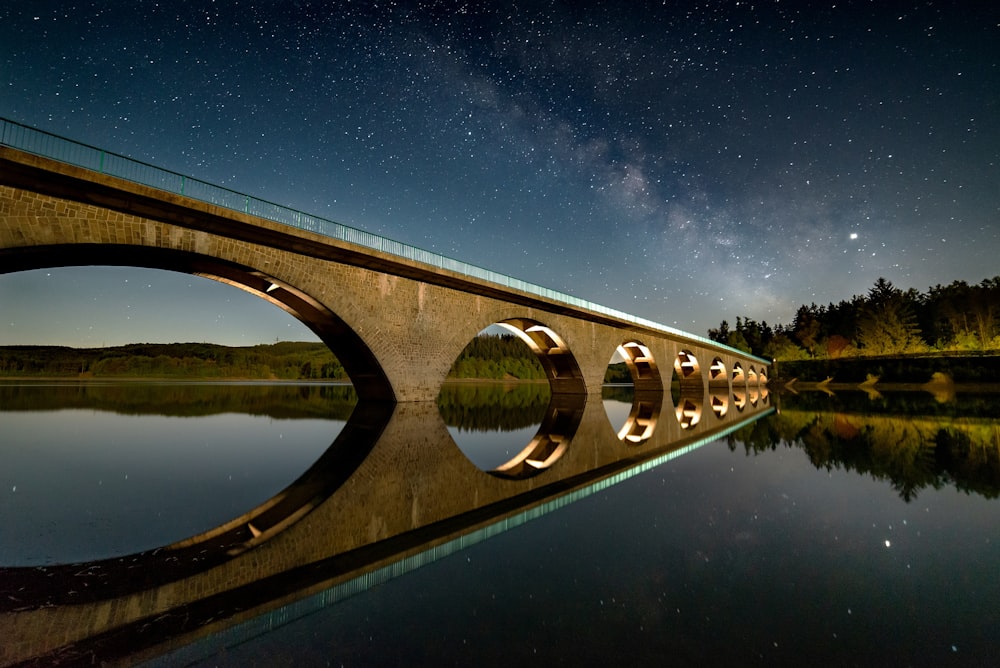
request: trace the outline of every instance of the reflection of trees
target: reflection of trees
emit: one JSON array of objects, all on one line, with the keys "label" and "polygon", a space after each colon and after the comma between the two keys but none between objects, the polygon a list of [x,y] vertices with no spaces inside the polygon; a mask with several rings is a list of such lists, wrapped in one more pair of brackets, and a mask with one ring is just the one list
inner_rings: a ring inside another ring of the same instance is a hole
[{"label": "reflection of trees", "polygon": [[964,492],[974,492],[988,498],[1000,497],[1000,421],[988,418],[902,415],[877,415],[831,411],[790,409],[783,407],[781,412],[747,426],[727,437],[731,450],[742,444],[748,453],[774,449],[780,442],[803,449],[814,466],[828,470],[841,469],[888,481],[905,501],[914,500],[921,489],[929,487],[937,489],[950,485]]},{"label": "reflection of trees", "polygon": [[632,385],[620,386],[622,385],[602,386],[602,398],[606,400],[613,400],[631,404],[635,396],[635,390]]},{"label": "reflection of trees", "polygon": [[45,411],[69,409],[89,409],[130,415],[201,416],[231,412],[285,419],[315,418],[347,420],[358,400],[353,386],[304,383],[146,383],[136,382],[100,383],[82,382],[62,384],[14,384],[0,383],[0,411]]},{"label": "reflection of trees", "polygon": [[548,383],[445,383],[438,398],[438,404],[442,417],[447,425],[471,431],[510,431],[540,424],[544,418],[551,394]]}]

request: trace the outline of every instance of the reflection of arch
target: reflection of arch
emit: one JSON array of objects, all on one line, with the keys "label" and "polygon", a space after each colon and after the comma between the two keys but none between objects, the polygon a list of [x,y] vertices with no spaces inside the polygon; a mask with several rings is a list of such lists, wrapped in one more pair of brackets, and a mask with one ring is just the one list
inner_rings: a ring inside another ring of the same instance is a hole
[{"label": "reflection of arch", "polygon": [[701,402],[688,398],[682,398],[676,408],[676,413],[678,421],[683,429],[688,429],[693,427],[700,422],[702,410]]},{"label": "reflection of arch", "polygon": [[663,386],[657,364],[648,347],[641,343],[633,340],[618,346],[617,352],[627,365],[637,391],[645,390],[662,391]]},{"label": "reflection of arch", "polygon": [[564,342],[552,329],[538,322],[529,319],[516,318],[503,321],[496,324],[513,333],[525,342],[537,356],[549,380],[553,393],[586,393],[586,388],[580,367]]},{"label": "reflection of arch", "polygon": [[738,412],[742,412],[747,404],[747,396],[745,388],[733,388],[733,405],[737,408]]},{"label": "reflection of arch", "polygon": [[728,386],[728,380],[726,368],[724,363],[719,357],[715,357],[713,360],[709,370],[709,385],[723,385]]},{"label": "reflection of arch", "polygon": [[[0,613],[19,607],[77,604],[114,598],[164,585],[204,571],[219,565],[268,540],[299,521],[333,494],[357,469],[374,446],[393,414],[395,405],[385,402],[359,402],[334,442],[306,472],[274,497],[241,516],[212,530],[154,550],[80,564],[0,568],[0,582],[17,582],[22,591],[38,593],[44,600],[26,601],[0,597]],[[47,584],[53,581],[71,581],[79,583],[78,587],[55,590]]]},{"label": "reflection of arch", "polygon": [[536,434],[525,448],[507,462],[489,472],[502,477],[521,479],[531,477],[551,467],[565,452],[582,419],[586,401],[585,395],[557,394],[553,393],[546,415]]},{"label": "reflection of arch", "polygon": [[721,419],[726,415],[729,405],[729,397],[727,393],[723,392],[712,392],[710,396],[711,406],[714,414]]},{"label": "reflection of arch", "polygon": [[54,245],[0,250],[0,274],[33,269],[87,265],[126,266],[159,269],[191,274],[229,284],[261,298],[284,310],[308,326],[332,351],[344,367],[361,400],[394,400],[394,393],[377,359],[361,338],[340,318],[311,296],[260,271],[243,265],[186,251],[143,246],[89,244],[85,245]]},{"label": "reflection of arch", "polygon": [[760,396],[760,391],[756,384],[748,386],[748,393],[749,401],[752,405],[756,407]]},{"label": "reflection of arch", "polygon": [[656,427],[664,395],[660,392],[652,394],[645,394],[634,398],[630,413],[623,426],[618,432],[618,439],[632,444],[640,444],[651,437]]}]

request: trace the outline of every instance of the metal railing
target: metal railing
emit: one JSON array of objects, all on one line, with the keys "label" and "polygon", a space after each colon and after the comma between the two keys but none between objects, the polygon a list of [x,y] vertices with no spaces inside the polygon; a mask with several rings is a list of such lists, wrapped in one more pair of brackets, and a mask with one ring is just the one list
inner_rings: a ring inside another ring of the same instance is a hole
[{"label": "metal railing", "polygon": [[396,256],[556,301],[652,329],[693,340],[743,356],[748,354],[703,337],[540,286],[487,269],[415,247],[290,208],[215,185],[5,119],[0,118],[0,144],[62,162],[255,216]]}]

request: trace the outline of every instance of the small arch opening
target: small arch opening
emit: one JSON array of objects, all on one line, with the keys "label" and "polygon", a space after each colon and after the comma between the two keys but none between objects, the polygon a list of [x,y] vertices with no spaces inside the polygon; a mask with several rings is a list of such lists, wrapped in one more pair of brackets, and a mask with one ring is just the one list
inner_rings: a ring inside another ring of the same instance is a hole
[{"label": "small arch opening", "polygon": [[682,429],[689,429],[694,427],[700,422],[702,415],[702,406],[700,401],[696,401],[692,398],[682,398],[675,408],[677,419]]},{"label": "small arch opening", "polygon": [[710,386],[714,386],[723,385],[728,386],[729,381],[725,364],[719,357],[715,357],[713,360],[709,370],[709,382]]},{"label": "small arch opening", "polygon": [[748,400],[746,388],[734,388],[732,393],[733,399],[733,404],[736,408],[738,412],[742,412],[746,407]]},{"label": "small arch opening", "polygon": [[725,392],[713,392],[710,393],[710,400],[713,413],[719,418],[723,418],[727,414],[729,406],[729,395]]},{"label": "small arch opening", "polygon": [[538,474],[554,465],[565,452],[582,415],[582,409],[571,399],[585,397],[584,393],[556,392],[554,387],[571,387],[574,380],[582,381],[582,374],[560,337],[548,327],[528,319],[497,322],[482,330],[466,346],[456,359],[438,398],[439,409],[453,439],[466,458],[482,471],[506,478],[527,478]]},{"label": "small arch opening", "polygon": [[701,371],[698,359],[694,354],[686,350],[681,350],[678,354],[674,362],[675,378],[682,382],[690,380],[700,380],[700,375]]},{"label": "small arch opening", "polygon": [[604,407],[609,420],[619,439],[624,442],[637,445],[649,439],[654,432],[663,402],[663,386],[655,359],[647,346],[638,341],[632,340],[619,345],[610,359],[602,392]]},{"label": "small arch opening", "polygon": [[687,429],[692,428],[700,422],[703,408],[703,383],[699,361],[693,353],[687,350],[681,350],[674,361],[674,374],[671,384],[671,395],[675,409],[676,417],[682,428]]}]

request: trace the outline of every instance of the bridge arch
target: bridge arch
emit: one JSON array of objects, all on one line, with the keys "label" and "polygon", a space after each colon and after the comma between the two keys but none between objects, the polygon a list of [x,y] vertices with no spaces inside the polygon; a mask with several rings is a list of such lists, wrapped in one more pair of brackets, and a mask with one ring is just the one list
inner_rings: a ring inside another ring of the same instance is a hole
[{"label": "bridge arch", "polygon": [[511,318],[497,322],[496,325],[514,334],[528,345],[538,358],[549,381],[553,393],[586,393],[586,386],[580,366],[562,337],[549,327],[539,321],[528,318]]},{"label": "bridge arch", "polygon": [[164,270],[190,274],[228,284],[258,297],[285,311],[302,322],[328,346],[344,367],[361,400],[394,401],[393,391],[384,371],[373,353],[360,337],[342,319],[305,291],[278,279],[261,270],[226,260],[189,251],[168,248],[119,244],[55,244],[29,247],[0,249],[0,274],[37,269],[77,266],[124,266]]},{"label": "bridge arch", "polygon": [[713,358],[709,371],[709,383],[710,387],[721,386],[728,388],[729,380],[725,363],[719,356]]},{"label": "bridge arch", "polygon": [[662,389],[663,386],[658,365],[649,347],[637,340],[632,339],[624,342],[617,347],[616,351],[626,364],[629,370],[637,390],[644,389],[647,385],[652,389]]},{"label": "bridge arch", "polygon": [[676,378],[682,385],[689,382],[694,382],[701,383],[701,367],[698,359],[691,350],[684,349],[679,351],[674,361],[674,367]]}]

